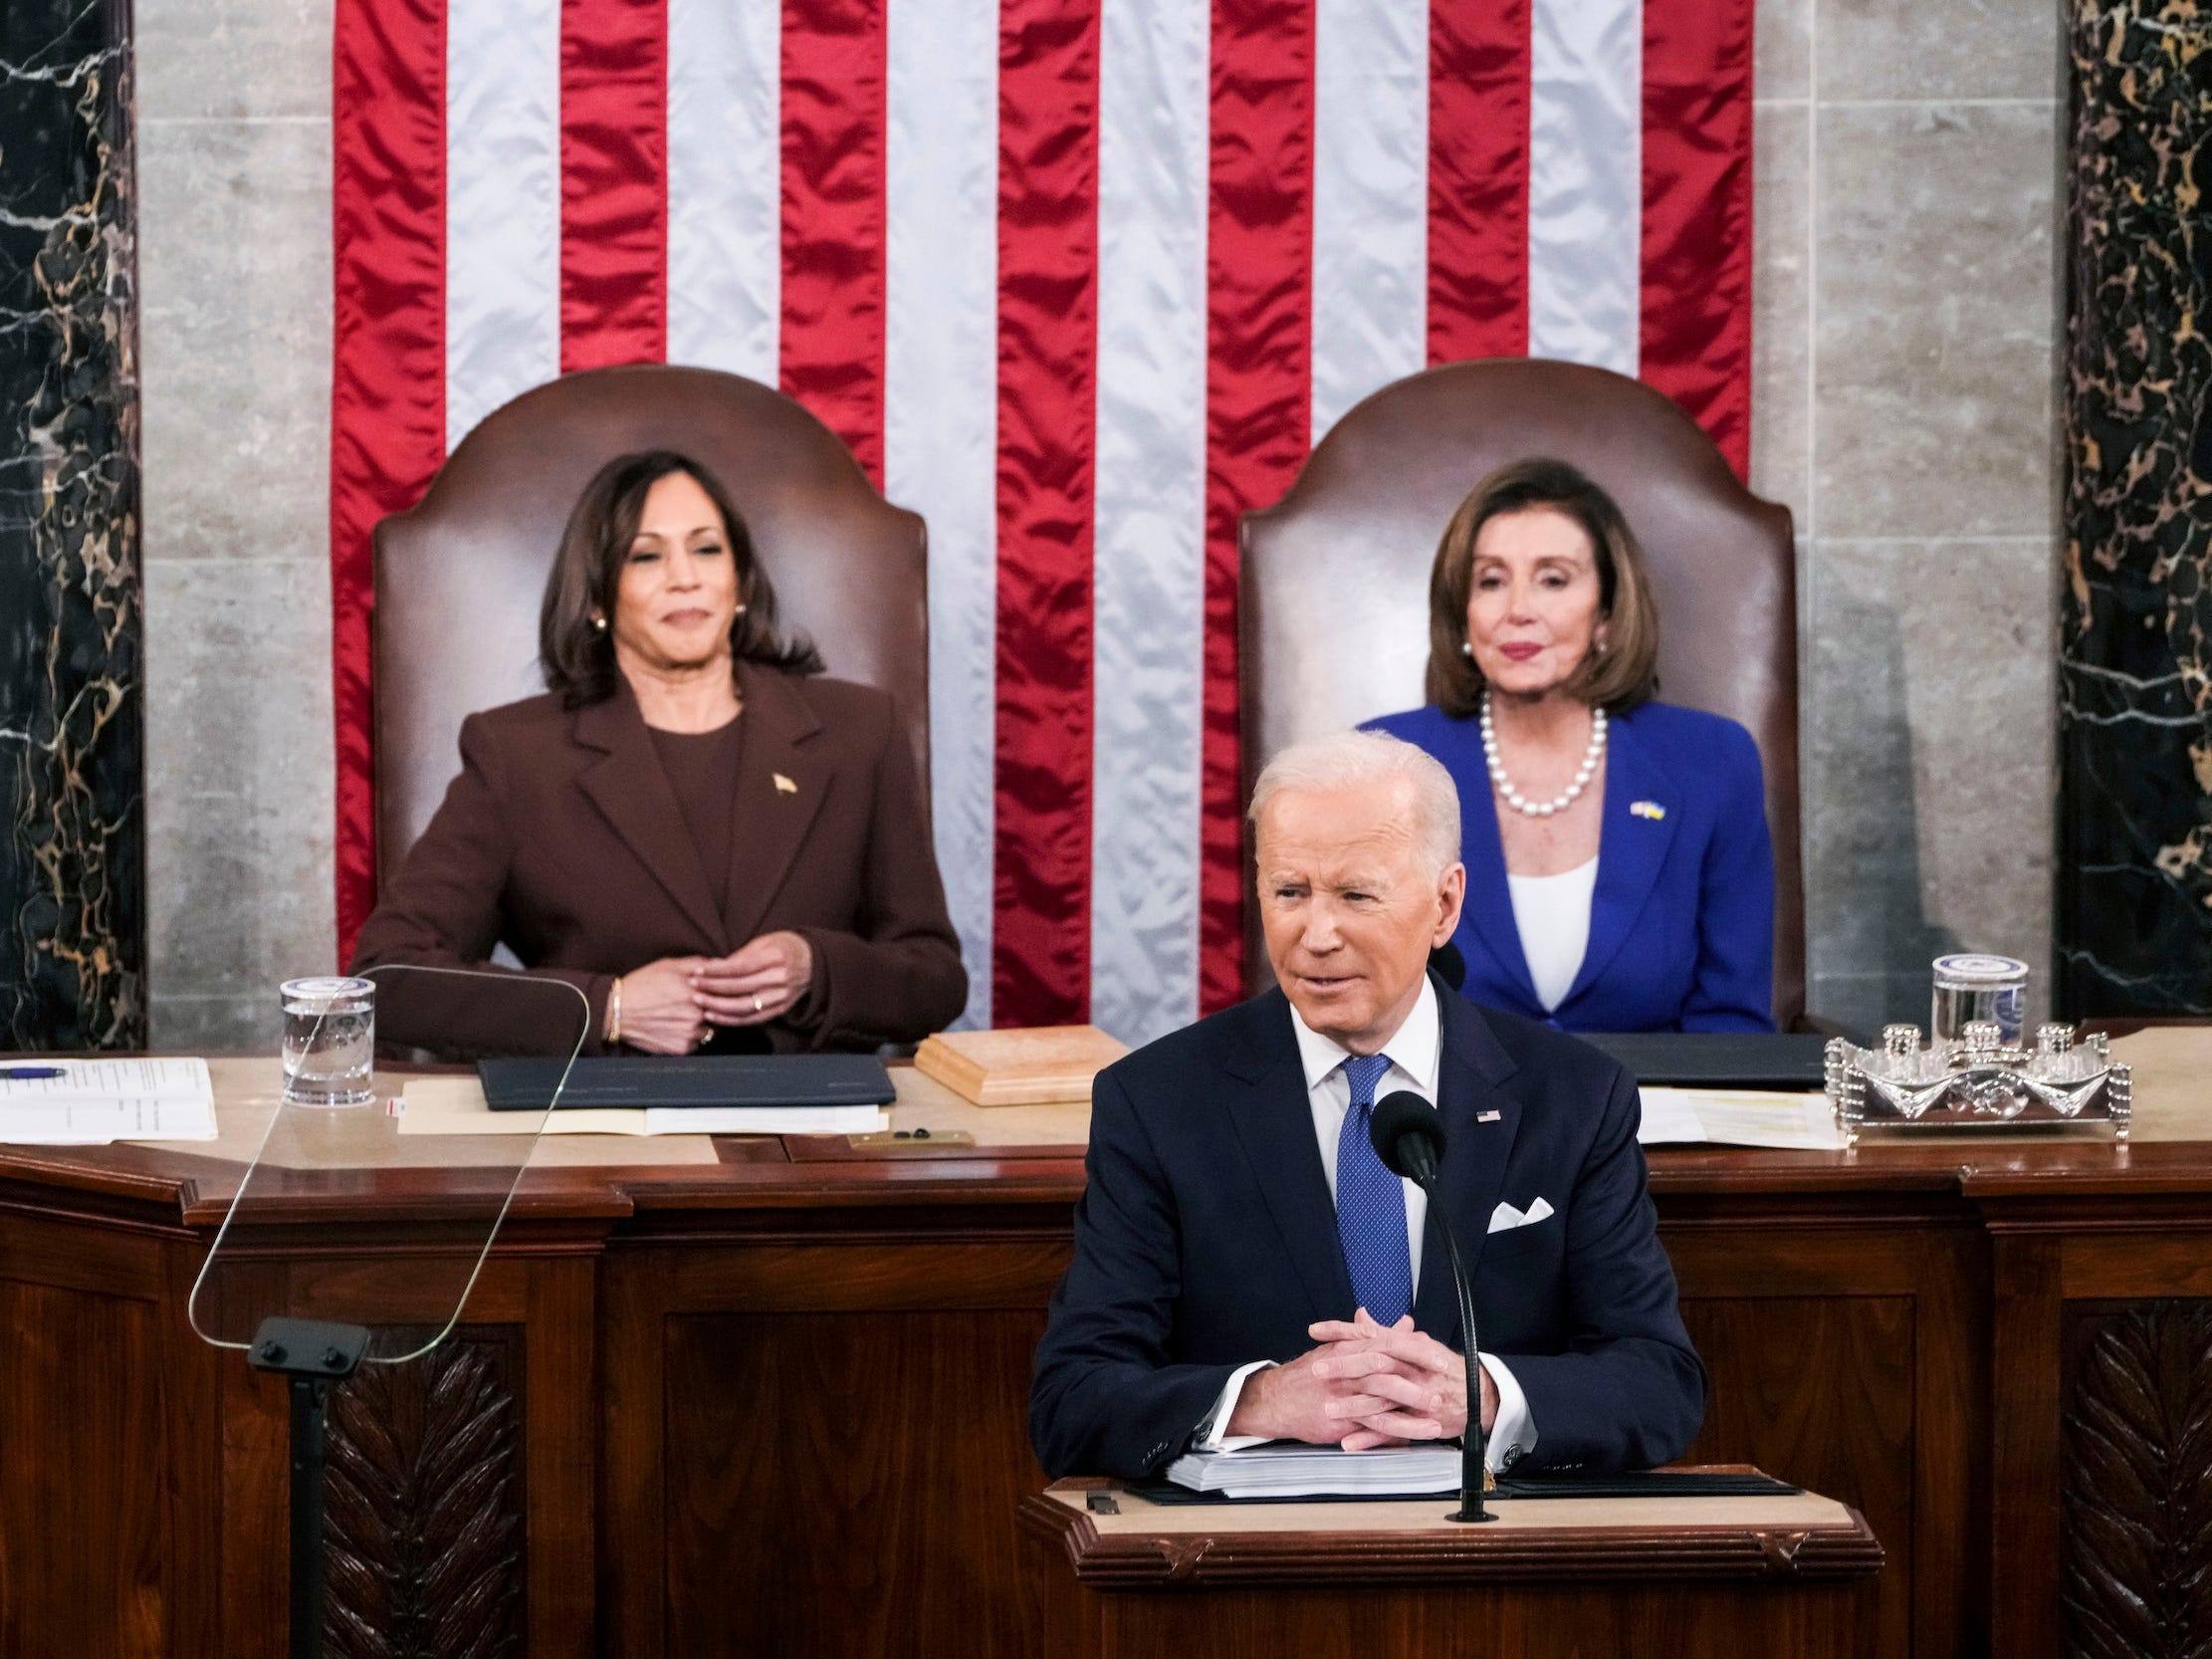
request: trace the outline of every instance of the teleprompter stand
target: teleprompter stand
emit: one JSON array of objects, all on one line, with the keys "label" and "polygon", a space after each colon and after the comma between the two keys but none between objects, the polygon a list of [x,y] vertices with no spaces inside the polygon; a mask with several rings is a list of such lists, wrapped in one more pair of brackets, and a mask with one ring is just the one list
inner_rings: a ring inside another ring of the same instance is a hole
[{"label": "teleprompter stand", "polygon": [[354,1373],[370,1340],[369,1330],[357,1325],[275,1316],[262,1320],[249,1351],[249,1362],[254,1369],[287,1377],[290,1391],[290,1653],[293,1659],[319,1659],[323,1643],[325,1583],[324,1540],[327,1408],[331,1386]]},{"label": "teleprompter stand", "polygon": [[[487,1114],[482,1132],[451,1136],[427,1146],[400,1142],[398,1114],[367,1100],[343,1105],[287,1096],[271,1116],[193,1286],[188,1305],[192,1327],[209,1345],[241,1353],[254,1369],[287,1378],[291,1421],[290,1655],[319,1656],[326,1632],[325,1470],[330,1389],[364,1366],[405,1364],[431,1351],[455,1329],[567,1075],[562,1071],[541,1112]],[[488,996],[486,1019],[499,1029],[559,1031],[572,1020],[569,1059],[579,1053],[592,1017],[588,998],[566,981],[541,981],[500,973],[393,965],[364,976],[386,990],[419,978],[477,980]],[[383,1276],[332,1274],[332,1267],[392,1249],[390,1221],[375,1207],[354,1202],[380,1170],[424,1167],[425,1159],[443,1172],[434,1234],[409,1253],[403,1302],[395,1302]],[[287,1041],[287,1090],[314,1056],[354,1065],[373,1040],[367,1030],[336,1032],[319,1049],[326,1013],[318,1012],[313,1023]]]}]

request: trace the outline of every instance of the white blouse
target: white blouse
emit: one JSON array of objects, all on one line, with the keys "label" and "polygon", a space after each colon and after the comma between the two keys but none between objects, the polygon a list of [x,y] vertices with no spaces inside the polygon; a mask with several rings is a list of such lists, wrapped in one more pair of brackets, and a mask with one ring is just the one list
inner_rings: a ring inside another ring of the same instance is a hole
[{"label": "white blouse", "polygon": [[1555,1011],[1573,986],[1587,951],[1593,895],[1598,862],[1595,857],[1578,867],[1552,876],[1507,875],[1513,914],[1537,1000],[1547,1013]]}]

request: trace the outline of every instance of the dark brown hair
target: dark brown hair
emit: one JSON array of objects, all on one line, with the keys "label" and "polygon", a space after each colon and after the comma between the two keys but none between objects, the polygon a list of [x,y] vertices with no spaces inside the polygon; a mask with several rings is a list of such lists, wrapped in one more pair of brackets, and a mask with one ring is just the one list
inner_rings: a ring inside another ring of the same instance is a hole
[{"label": "dark brown hair", "polygon": [[652,484],[673,473],[683,472],[702,488],[724,521],[742,607],[730,630],[734,658],[796,674],[820,673],[824,665],[816,647],[803,634],[780,639],[776,632],[776,601],[771,581],[756,559],[748,528],[719,481],[703,465],[675,451],[655,450],[623,454],[605,464],[585,487],[568,517],[545,592],[540,622],[541,666],[549,689],[559,692],[570,709],[600,702],[614,695],[618,682],[611,629],[594,626],[593,613],[612,617],[620,578]]},{"label": "dark brown hair", "polygon": [[1659,615],[1641,549],[1616,503],[1603,489],[1570,463],[1548,458],[1529,458],[1498,468],[1477,484],[1455,511],[1439,543],[1430,583],[1431,651],[1426,676],[1426,697],[1449,715],[1464,718],[1478,711],[1485,682],[1476,661],[1464,651],[1474,550],[1479,533],[1492,519],[1532,509],[1556,510],[1578,524],[1593,545],[1600,584],[1600,616],[1607,624],[1606,649],[1589,653],[1571,676],[1567,691],[1586,703],[1619,713],[1651,698],[1658,690]]}]

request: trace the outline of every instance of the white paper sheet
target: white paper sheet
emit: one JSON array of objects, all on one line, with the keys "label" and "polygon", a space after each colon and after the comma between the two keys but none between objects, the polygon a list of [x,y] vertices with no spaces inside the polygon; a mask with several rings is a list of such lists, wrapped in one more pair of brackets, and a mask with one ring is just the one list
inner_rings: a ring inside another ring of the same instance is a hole
[{"label": "white paper sheet", "polygon": [[597,1134],[644,1135],[766,1133],[867,1133],[889,1127],[889,1112],[874,1106],[731,1108],[701,1107],[642,1109],[629,1108],[557,1109],[550,1115],[532,1111],[490,1112],[480,1083],[474,1076],[411,1078],[402,1091],[403,1108],[397,1126],[401,1136],[440,1135],[537,1134],[540,1130],[549,1135]]},{"label": "white paper sheet", "polygon": [[1650,1086],[1639,1089],[1644,1112],[1638,1138],[1643,1145],[1687,1144],[1722,1144],[1808,1150],[1840,1150],[1845,1143],[1825,1094],[1746,1090],[1698,1090]]},{"label": "white paper sheet", "polygon": [[[111,1058],[81,1060],[25,1057],[0,1061],[0,1144],[105,1144],[119,1140],[208,1140],[216,1137],[212,1087],[206,1062],[197,1058]],[[57,1070],[56,1076],[28,1076],[23,1072]]]}]

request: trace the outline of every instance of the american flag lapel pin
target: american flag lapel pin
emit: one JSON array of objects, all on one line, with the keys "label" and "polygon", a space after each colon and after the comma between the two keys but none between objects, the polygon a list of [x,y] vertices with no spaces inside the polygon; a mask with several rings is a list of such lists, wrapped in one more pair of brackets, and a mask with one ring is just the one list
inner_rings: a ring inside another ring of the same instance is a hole
[{"label": "american flag lapel pin", "polygon": [[1493,1109],[1478,1112],[1476,1120],[1479,1124],[1499,1121],[1501,1116],[1498,1110]]},{"label": "american flag lapel pin", "polygon": [[792,779],[776,771],[771,775],[775,789],[779,793],[796,795],[798,788]]},{"label": "american flag lapel pin", "polygon": [[1665,815],[1665,810],[1659,803],[1648,800],[1641,800],[1631,804],[1629,810],[1631,815],[1657,822],[1662,821]]}]

